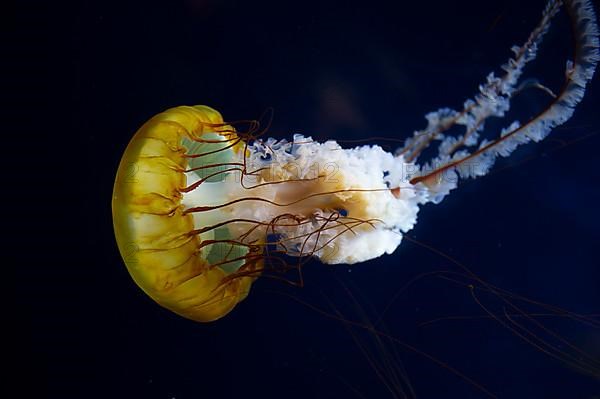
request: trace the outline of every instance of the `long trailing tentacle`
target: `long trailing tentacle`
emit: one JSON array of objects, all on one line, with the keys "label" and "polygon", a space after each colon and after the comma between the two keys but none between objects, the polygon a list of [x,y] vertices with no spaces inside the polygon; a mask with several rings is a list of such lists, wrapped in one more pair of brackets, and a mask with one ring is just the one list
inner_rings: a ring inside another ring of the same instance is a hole
[{"label": "long trailing tentacle", "polygon": [[[420,175],[411,178],[411,184],[423,183],[432,194],[430,200],[438,203],[456,184],[457,176],[464,178],[481,176],[487,173],[498,156],[506,157],[521,144],[544,139],[552,129],[568,120],[572,116],[575,107],[582,99],[586,86],[593,76],[596,65],[600,59],[598,33],[595,13],[589,0],[550,0],[543,13],[541,21],[523,46],[516,46],[511,49],[515,55],[502,68],[505,73],[500,79],[492,74],[488,75],[486,83],[480,86],[479,91],[474,100],[467,100],[461,112],[445,108],[427,115],[428,124],[427,128],[414,134],[398,152],[411,162],[434,140],[441,140],[438,156],[420,169]],[[485,120],[491,116],[501,117],[509,110],[511,98],[519,91],[519,80],[526,64],[536,57],[537,49],[549,27],[552,18],[563,4],[569,14],[573,28],[574,46],[573,60],[567,61],[564,84],[548,105],[539,113],[522,125],[516,121],[501,131],[500,136],[492,141],[481,140],[478,133],[483,130]],[[444,137],[442,133],[455,125],[465,125],[465,133],[458,137],[452,136]],[[465,148],[476,145],[477,149],[471,152]]]},{"label": "long trailing tentacle", "polygon": [[[444,145],[440,147],[440,154],[448,154],[462,145],[469,146],[478,142],[478,133],[483,129],[485,119],[491,116],[501,117],[508,110],[511,97],[518,91],[517,84],[527,63],[535,58],[537,49],[550,26],[550,22],[559,10],[562,3],[558,0],[550,0],[543,13],[541,21],[522,46],[513,46],[511,49],[514,54],[514,58],[510,58],[507,63],[500,67],[506,73],[501,77],[496,77],[493,72],[488,75],[486,83],[479,86],[479,91],[474,100],[468,98],[460,112],[447,108],[443,108],[425,115],[429,125],[424,129],[414,132],[413,137],[407,140],[404,147],[398,150],[409,161],[416,161],[422,150],[429,146],[435,140],[444,139]],[[465,127],[465,133],[460,137],[444,137],[443,133],[456,125],[461,125]]]}]

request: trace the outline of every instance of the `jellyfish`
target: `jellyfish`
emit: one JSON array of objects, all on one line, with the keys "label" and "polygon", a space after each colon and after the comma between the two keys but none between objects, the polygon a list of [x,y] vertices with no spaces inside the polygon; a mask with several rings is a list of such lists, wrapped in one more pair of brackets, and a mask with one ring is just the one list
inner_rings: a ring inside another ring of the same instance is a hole
[{"label": "jellyfish", "polygon": [[[297,133],[291,140],[266,138],[267,129],[256,121],[225,121],[218,111],[203,105],[174,107],[154,116],[135,133],[123,155],[117,171],[112,200],[114,230],[118,246],[127,269],[138,286],[158,304],[184,317],[201,322],[209,322],[223,317],[247,296],[253,282],[261,275],[288,280],[286,273],[292,269],[298,271],[298,279],[291,281],[302,286],[302,267],[307,257],[315,257],[325,264],[354,264],[393,253],[416,223],[420,208],[427,203],[439,204],[462,180],[486,175],[499,157],[507,157],[520,145],[543,140],[553,129],[567,121],[582,98],[600,57],[596,16],[589,0],[549,0],[538,25],[522,45],[512,47],[513,56],[503,65],[499,76],[490,73],[474,98],[465,101],[462,110],[443,108],[426,114],[427,126],[413,133],[400,148],[391,153],[378,146],[362,146],[346,149],[332,139],[321,143]],[[569,14],[574,33],[573,56],[566,64],[564,83],[556,93],[538,81],[522,80],[523,70],[536,56],[539,45],[562,6]],[[498,133],[485,131],[487,118],[505,116],[515,96],[531,86],[543,90],[552,98],[546,108],[524,121],[511,121]],[[421,161],[424,149],[430,149],[437,143],[437,154]],[[298,262],[290,263],[282,256],[298,258]],[[451,134],[458,127],[460,134]]]}]

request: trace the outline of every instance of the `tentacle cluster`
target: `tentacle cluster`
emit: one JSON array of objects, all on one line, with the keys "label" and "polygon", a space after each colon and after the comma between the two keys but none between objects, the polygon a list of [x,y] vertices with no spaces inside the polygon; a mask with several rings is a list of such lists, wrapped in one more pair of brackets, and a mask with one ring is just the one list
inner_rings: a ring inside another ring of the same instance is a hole
[{"label": "tentacle cluster", "polygon": [[[497,157],[507,157],[520,145],[532,141],[536,142],[545,138],[553,128],[563,123],[571,117],[575,107],[582,99],[586,86],[593,76],[595,68],[600,58],[596,17],[590,2],[586,0],[550,0],[543,13],[541,21],[523,46],[513,46],[514,57],[501,67],[505,74],[500,78],[491,73],[473,100],[467,100],[461,112],[446,108],[427,114],[428,126],[423,130],[416,132],[397,153],[404,154],[410,160],[416,160],[422,150],[436,140],[440,140],[437,157],[422,166],[419,174],[411,179],[412,183],[423,183],[432,194],[431,201],[438,202],[452,189],[456,187],[457,177],[466,178],[485,175],[493,165]],[[501,131],[497,138],[491,141],[478,137],[484,128],[486,119],[490,117],[503,117],[510,107],[510,101],[520,90],[521,77],[525,66],[536,57],[538,48],[554,17],[564,3],[571,18],[574,34],[574,59],[567,61],[563,86],[557,94],[536,83],[553,97],[551,103],[525,123],[514,121]],[[444,132],[457,125],[465,126],[465,133],[459,136],[445,136]],[[476,146],[475,150],[468,149]]]}]

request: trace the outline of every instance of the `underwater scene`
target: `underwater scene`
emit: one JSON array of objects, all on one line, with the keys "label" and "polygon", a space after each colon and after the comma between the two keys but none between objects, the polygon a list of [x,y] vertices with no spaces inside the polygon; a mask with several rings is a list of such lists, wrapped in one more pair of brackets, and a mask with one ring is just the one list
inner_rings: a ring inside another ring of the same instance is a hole
[{"label": "underwater scene", "polygon": [[94,255],[73,275],[59,269],[51,278],[70,286],[69,317],[50,311],[34,324],[31,350],[46,359],[38,367],[40,397],[59,398],[378,398],[525,398],[600,399],[600,156],[600,85],[594,71],[599,59],[597,3],[584,0],[413,2],[391,1],[249,2],[230,0],[185,0],[112,3],[85,1],[72,10],[74,58],[78,75],[77,100],[82,111],[75,117],[87,149],[78,177],[85,181],[86,239]]}]

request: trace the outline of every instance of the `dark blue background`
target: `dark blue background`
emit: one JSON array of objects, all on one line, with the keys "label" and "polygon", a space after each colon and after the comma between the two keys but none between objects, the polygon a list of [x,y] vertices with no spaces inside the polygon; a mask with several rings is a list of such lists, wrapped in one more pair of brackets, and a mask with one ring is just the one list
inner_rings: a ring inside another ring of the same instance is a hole
[{"label": "dark blue background", "polygon": [[[195,324],[158,307],[133,284],[121,260],[113,238],[110,205],[112,185],[119,158],[132,134],[148,117],[176,105],[207,104],[221,111],[227,120],[258,118],[268,106],[276,110],[270,134],[281,139],[297,132],[317,138],[358,139],[379,136],[401,139],[424,126],[423,114],[445,105],[458,109],[484,79],[511,55],[509,46],[523,43],[538,20],[545,1],[455,2],[395,2],[374,0],[367,2],[262,2],[192,0],[114,4],[89,1],[57,13],[52,7],[30,10],[34,29],[50,12],[64,19],[44,23],[61,34],[41,37],[47,73],[31,78],[52,82],[55,72],[68,79],[69,87],[48,85],[70,98],[62,116],[74,130],[78,150],[73,156],[69,176],[78,194],[67,201],[83,209],[67,218],[80,225],[82,245],[73,252],[59,247],[57,252],[76,254],[74,265],[19,270],[23,332],[22,364],[38,397],[219,398],[382,398],[403,397],[389,391],[360,351],[343,322],[329,318],[300,302],[367,324],[361,309],[367,310],[373,322],[389,304],[379,329],[455,368],[500,398],[597,398],[600,392],[599,378],[586,375],[536,349],[484,314],[467,285],[474,281],[459,277],[462,285],[432,274],[415,282],[395,298],[400,289],[420,273],[463,270],[435,252],[407,240],[391,255],[358,265],[329,267],[312,261],[305,269],[306,288],[299,289],[262,278],[255,283],[249,297],[224,319],[208,324]],[[522,148],[487,177],[466,182],[439,205],[424,206],[411,237],[457,259],[479,277],[506,290],[580,314],[598,314],[600,310],[599,234],[600,170],[598,166],[600,85],[595,81],[573,119],[541,143]],[[373,336],[357,328],[358,339],[377,360],[395,358],[419,398],[478,398],[487,396],[460,377],[402,345],[385,340],[383,352],[371,344]],[[570,31],[566,17],[560,14],[545,40],[537,62],[526,73],[558,90],[570,47]],[[596,359],[600,358],[600,330],[567,317],[543,316],[537,319]],[[524,118],[542,108],[549,98],[531,89],[515,100],[513,117]],[[506,304],[497,297],[478,289],[475,296],[493,313],[502,317]],[[544,308],[515,301],[527,313],[549,313]],[[421,323],[446,316],[470,316],[474,318]],[[490,122],[490,134],[511,121]],[[558,340],[536,329],[537,336],[557,345]]]}]

